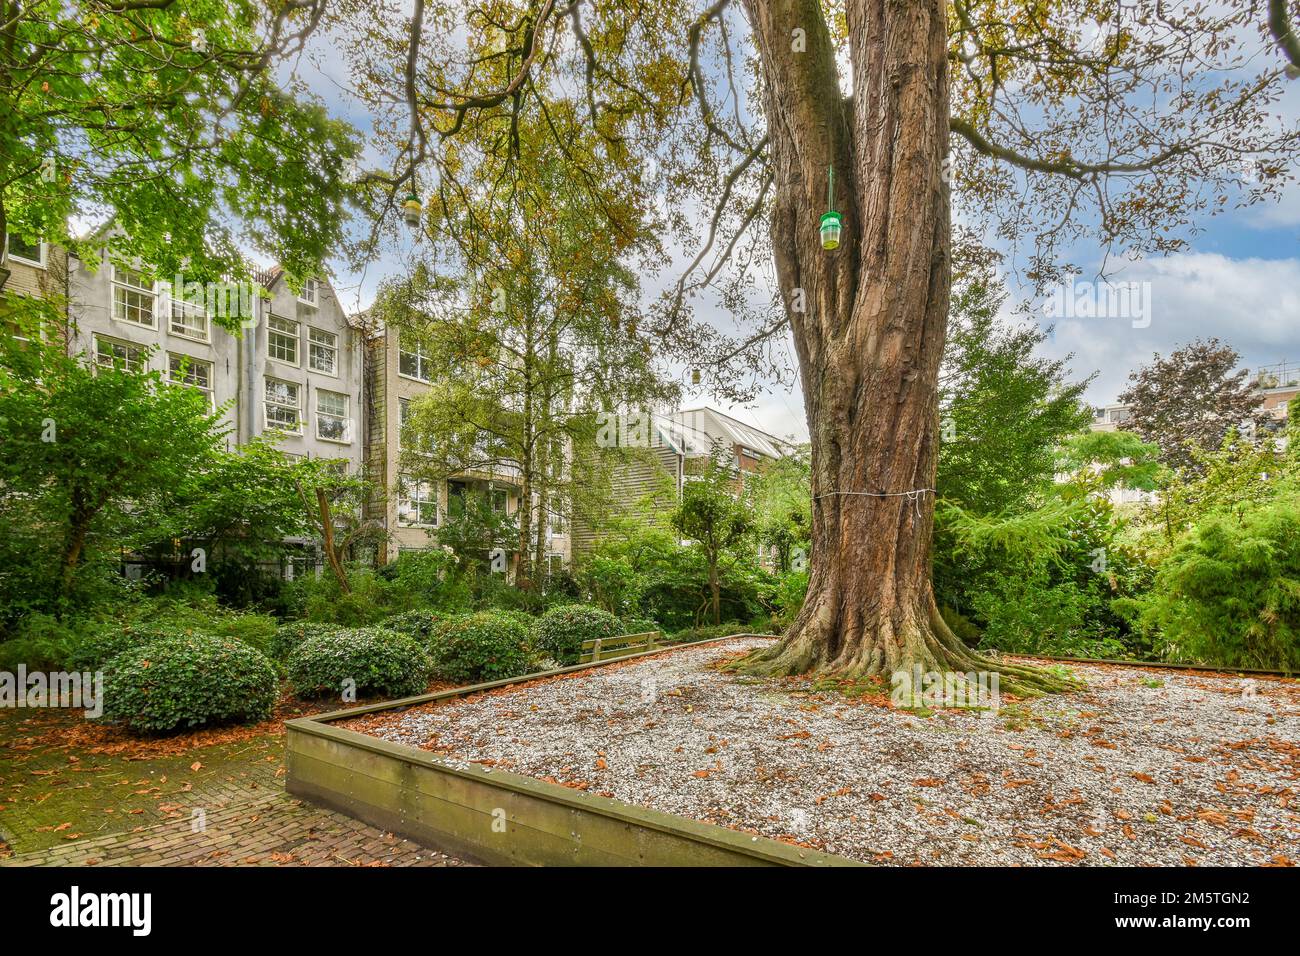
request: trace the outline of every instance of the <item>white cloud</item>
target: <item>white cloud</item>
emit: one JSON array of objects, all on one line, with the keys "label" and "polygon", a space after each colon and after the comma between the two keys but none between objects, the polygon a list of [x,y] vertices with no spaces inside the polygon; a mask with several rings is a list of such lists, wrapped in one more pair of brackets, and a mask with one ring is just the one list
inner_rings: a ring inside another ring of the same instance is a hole
[{"label": "white cloud", "polygon": [[1129,371],[1149,362],[1156,351],[1163,355],[1196,338],[1217,337],[1240,352],[1242,365],[1252,368],[1285,360],[1300,361],[1300,259],[1233,259],[1213,253],[1190,253],[1132,263],[1117,280],[1151,282],[1150,326],[1136,329],[1127,319],[1074,319],[1058,321],[1054,339],[1044,343],[1043,352],[1056,358],[1074,352],[1072,365],[1078,378],[1096,369],[1099,374],[1086,397],[1096,405],[1112,401],[1125,386]]}]

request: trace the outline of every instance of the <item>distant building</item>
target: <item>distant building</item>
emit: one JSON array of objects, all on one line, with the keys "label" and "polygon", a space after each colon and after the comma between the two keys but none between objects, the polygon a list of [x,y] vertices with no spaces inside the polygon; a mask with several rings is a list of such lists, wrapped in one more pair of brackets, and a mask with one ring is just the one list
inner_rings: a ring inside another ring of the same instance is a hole
[{"label": "distant building", "polygon": [[[372,328],[368,341],[365,401],[369,425],[366,437],[367,477],[385,493],[373,501],[369,516],[381,522],[388,533],[387,549],[380,559],[386,563],[402,552],[437,548],[436,531],[472,497],[481,497],[507,516],[519,513],[522,484],[519,469],[506,465],[488,472],[468,472],[444,481],[421,480],[403,471],[401,435],[412,403],[425,394],[436,377],[450,373],[445,363],[424,352],[418,343],[404,343],[398,329]],[[567,565],[571,556],[569,527],[565,515],[548,515],[543,533],[548,574]],[[516,551],[510,550],[505,556],[512,567]],[[535,496],[533,506],[536,511],[541,505]]]},{"label": "distant building", "polygon": [[[625,459],[611,469],[608,516],[638,517],[646,522],[663,519],[679,502],[684,484],[704,469],[715,452],[723,454],[739,477],[759,471],[766,462],[786,456],[793,450],[790,444],[769,433],[707,406],[665,414],[645,413],[618,416],[617,421],[610,423],[612,440],[605,444],[629,449]],[[600,539],[600,522],[575,516],[573,527],[573,553],[577,555],[594,547]]]},{"label": "distant building", "polygon": [[[1285,361],[1257,369],[1254,376],[1254,392],[1262,398],[1261,410],[1268,418],[1267,430],[1277,432],[1284,429],[1290,402],[1300,395],[1300,368],[1289,362]],[[1091,426],[1092,431],[1112,431],[1125,428],[1132,417],[1131,406],[1123,403],[1114,403],[1095,409]]]}]

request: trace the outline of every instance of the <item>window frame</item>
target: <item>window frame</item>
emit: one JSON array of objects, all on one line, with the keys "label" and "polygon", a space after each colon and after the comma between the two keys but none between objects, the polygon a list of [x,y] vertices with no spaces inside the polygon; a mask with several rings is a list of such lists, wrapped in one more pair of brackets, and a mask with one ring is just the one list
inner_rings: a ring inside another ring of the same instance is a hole
[{"label": "window frame", "polygon": [[[305,415],[302,403],[302,390],[303,386],[297,383],[271,376],[264,376],[263,399],[263,415],[264,429],[273,429],[287,434],[300,436],[304,434]],[[288,408],[293,407],[297,417],[298,426],[296,430],[292,430],[271,421],[268,407],[273,405],[278,408]],[[296,397],[297,405],[291,407],[288,403],[269,400],[267,386],[272,383],[286,385],[293,389]]]},{"label": "window frame", "polygon": [[31,259],[23,255],[15,253],[11,248],[10,239],[15,233],[6,231],[4,239],[6,254],[6,261],[20,263],[27,266],[44,270],[48,269],[49,253],[49,243],[43,240],[37,242],[39,261]]},{"label": "window frame", "polygon": [[[315,424],[314,435],[319,440],[344,445],[352,445],[352,422],[350,416],[350,396],[346,393],[317,388],[316,392],[315,411]],[[332,438],[322,434],[320,427],[323,418],[342,421],[344,438]],[[321,398],[326,395],[341,398],[343,402],[343,413],[340,415],[336,413],[323,411],[321,407]]]},{"label": "window frame", "polygon": [[145,323],[118,316],[118,303],[117,292],[119,288],[125,290],[128,294],[145,295],[145,290],[141,287],[119,279],[119,272],[127,272],[143,278],[144,273],[140,270],[111,263],[110,282],[110,317],[112,321],[119,322],[132,327],[159,330],[158,300],[159,296],[158,284],[155,280],[151,286],[150,323]]},{"label": "window frame", "polygon": [[[302,327],[303,323],[295,319],[268,313],[267,318],[267,359],[289,367],[301,368],[302,350]],[[293,339],[295,361],[290,361],[275,355],[272,350],[272,335],[277,335]],[[296,327],[296,332],[292,335],[285,331],[273,328],[272,323],[274,321],[290,324]]]},{"label": "window frame", "polygon": [[[167,356],[167,380],[170,384],[193,388],[207,395],[211,407],[215,409],[215,362],[203,359],[183,353],[168,351]],[[187,361],[190,368],[204,367],[207,371],[207,387],[195,383],[174,377],[174,370],[172,364],[174,359],[180,359],[183,366]]]},{"label": "window frame", "polygon": [[[163,285],[161,292],[165,303],[165,310],[167,317],[167,334],[207,344],[211,341],[211,319],[206,307],[206,302],[196,307],[184,298],[183,289],[180,299],[174,296],[172,287],[169,283]],[[193,310],[197,308],[198,314],[202,317],[203,333],[199,336],[182,325],[179,329],[174,322],[178,305],[185,314],[193,314]]]},{"label": "window frame", "polygon": [[[402,337],[399,331],[398,346],[398,373],[399,377],[426,384],[432,384],[432,377],[421,377],[421,374],[428,374],[426,366],[431,360],[431,356],[422,351],[423,343],[415,342],[415,351],[403,347]],[[417,372],[422,373],[413,375],[402,371],[402,360],[404,355],[411,355],[415,357]]]},{"label": "window frame", "polygon": [[[303,287],[301,292],[297,294],[297,301],[304,304],[317,308],[319,308],[320,289],[320,280],[315,278],[303,279]],[[306,293],[311,292],[310,296]]]},{"label": "window frame", "polygon": [[[124,366],[127,371],[141,373],[149,371],[149,347],[141,344],[94,332],[92,342],[94,349],[93,364],[96,369],[105,368],[113,368],[116,364],[108,365],[100,360],[100,344],[104,343],[113,346],[121,347],[129,353],[123,360]],[[138,368],[132,368],[130,354],[131,350],[140,353]]]},{"label": "window frame", "polygon": [[[428,528],[436,528],[440,526],[441,511],[437,483],[427,479],[416,479],[407,474],[399,472],[397,480],[397,523],[399,527]],[[433,506],[433,519],[432,523],[419,520],[425,516],[420,505]],[[407,513],[414,516],[414,520],[403,518],[403,504],[408,506]],[[420,489],[426,485],[428,489],[427,493],[423,498],[419,494]],[[415,495],[403,494],[408,490],[415,490]]]},{"label": "window frame", "polygon": [[[331,376],[336,378],[340,377],[339,365],[340,361],[340,337],[338,333],[308,325],[307,346],[307,366],[309,371]],[[333,354],[333,370],[320,369],[314,364],[314,357],[313,348],[319,345],[322,348],[328,348]],[[327,345],[313,341],[313,334],[317,334],[330,337],[333,341],[333,345]]]}]

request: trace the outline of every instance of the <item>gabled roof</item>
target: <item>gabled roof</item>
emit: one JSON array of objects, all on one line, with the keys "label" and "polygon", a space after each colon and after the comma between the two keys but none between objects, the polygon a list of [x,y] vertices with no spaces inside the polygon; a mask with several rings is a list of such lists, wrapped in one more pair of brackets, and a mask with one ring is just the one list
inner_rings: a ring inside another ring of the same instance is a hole
[{"label": "gabled roof", "polygon": [[691,409],[684,409],[674,414],[676,420],[687,423],[696,431],[703,432],[715,440],[720,439],[730,445],[737,444],[758,452],[767,457],[776,458],[785,456],[790,450],[790,445],[773,435],[707,406]]}]

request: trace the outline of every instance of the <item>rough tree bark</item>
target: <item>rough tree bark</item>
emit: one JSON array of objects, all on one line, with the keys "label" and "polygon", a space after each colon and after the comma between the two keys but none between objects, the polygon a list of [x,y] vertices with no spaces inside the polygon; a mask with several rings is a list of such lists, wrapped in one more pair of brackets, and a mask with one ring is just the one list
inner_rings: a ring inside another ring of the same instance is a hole
[{"label": "rough tree bark", "polygon": [[[845,0],[852,62],[852,98],[842,97],[829,35],[818,0],[745,0],[763,66],[766,116],[777,192],[770,226],[779,283],[785,298],[799,359],[811,440],[813,507],[811,578],[804,607],[781,641],[743,661],[741,669],[768,674],[832,673],[846,677],[871,677],[915,666],[938,671],[1001,671],[1012,693],[1051,689],[1060,683],[1031,669],[996,664],[972,654],[946,626],[937,610],[931,583],[931,540],[938,431],[938,373],[945,340],[950,286],[949,194],[942,172],[949,131],[945,0]],[[832,165],[844,228],[840,248],[824,251],[818,235],[819,216],[826,208],[828,167]]]}]

